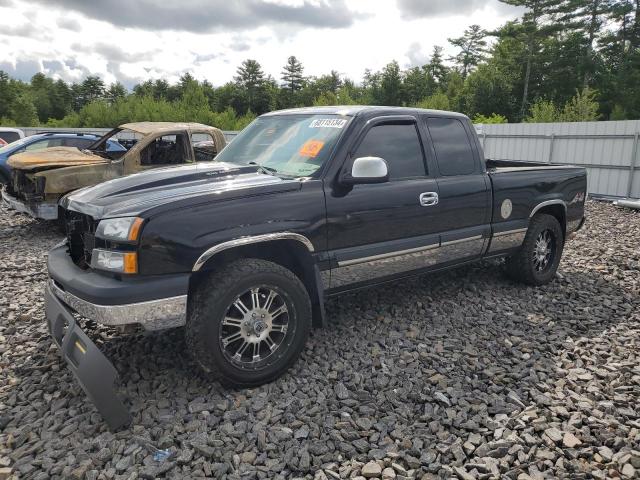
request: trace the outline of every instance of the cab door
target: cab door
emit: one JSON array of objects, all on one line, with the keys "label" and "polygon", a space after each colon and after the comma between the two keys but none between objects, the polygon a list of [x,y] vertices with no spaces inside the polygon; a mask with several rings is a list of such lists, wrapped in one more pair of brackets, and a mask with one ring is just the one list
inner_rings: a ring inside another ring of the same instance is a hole
[{"label": "cab door", "polygon": [[440,260],[441,264],[462,262],[481,256],[488,243],[490,237],[491,205],[491,186],[478,152],[472,139],[471,124],[458,117],[424,117],[426,123],[438,173],[437,180],[439,192],[441,236]]},{"label": "cab door", "polygon": [[356,143],[345,160],[343,169],[349,168],[355,158],[373,156],[383,158],[388,166],[390,181],[378,184],[360,184],[347,187],[336,186],[326,192],[329,258],[331,265],[329,291],[343,290],[381,281],[434,265],[430,253],[436,250],[439,244],[438,216],[440,212],[438,200],[438,184],[428,167],[421,128],[415,116],[382,116],[369,121],[358,136]]}]

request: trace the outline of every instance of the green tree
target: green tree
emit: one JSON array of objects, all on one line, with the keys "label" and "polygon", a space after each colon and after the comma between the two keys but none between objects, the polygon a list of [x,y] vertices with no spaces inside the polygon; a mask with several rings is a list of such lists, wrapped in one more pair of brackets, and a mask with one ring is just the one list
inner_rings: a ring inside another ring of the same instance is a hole
[{"label": "green tree", "polygon": [[415,104],[424,98],[434,94],[436,87],[436,83],[434,78],[425,67],[414,67],[404,72],[403,79],[403,86],[404,100],[407,104],[411,105]]},{"label": "green tree", "polygon": [[16,98],[12,104],[12,117],[16,124],[23,127],[30,127],[38,125],[38,119],[36,107],[35,107],[31,98],[26,94],[21,94]]},{"label": "green tree", "polygon": [[416,107],[421,108],[439,110],[444,110],[446,111],[451,110],[451,104],[450,100],[448,96],[442,92],[437,92],[416,104]]},{"label": "green tree", "polygon": [[106,100],[110,103],[114,103],[119,100],[125,98],[127,94],[127,91],[123,84],[119,82],[115,82],[110,85],[106,92],[105,96]]},{"label": "green tree", "polygon": [[508,119],[504,116],[499,114],[494,113],[487,116],[481,114],[477,114],[473,119],[473,124],[501,124],[508,123]]},{"label": "green tree", "polygon": [[577,91],[575,96],[570,101],[565,104],[562,114],[560,116],[561,121],[568,122],[586,122],[599,120],[599,106],[596,98],[597,92],[587,87],[581,91]]},{"label": "green tree", "polygon": [[105,86],[104,82],[100,77],[96,76],[89,76],[82,82],[81,87],[82,103],[85,104],[104,98]]},{"label": "green tree", "polygon": [[551,101],[542,99],[537,99],[531,106],[529,115],[523,120],[528,123],[549,123],[561,121],[560,118],[560,114],[555,104]]},{"label": "green tree", "polygon": [[282,87],[289,92],[289,97],[292,103],[296,93],[303,88],[304,82],[303,70],[304,70],[302,63],[294,56],[289,56],[285,65],[281,73]]},{"label": "green tree", "polygon": [[618,6],[620,2],[613,0],[564,0],[557,9],[560,14],[558,21],[564,23],[565,35],[572,31],[578,33],[582,41],[581,67],[583,88],[587,88],[591,82],[596,72],[595,44],[599,33],[608,17],[612,14],[614,6]]},{"label": "green tree", "polygon": [[402,79],[399,65],[397,61],[393,61],[385,66],[380,76],[380,82],[377,99],[380,105],[388,105],[393,106],[402,105]]},{"label": "green tree", "polygon": [[485,39],[488,32],[475,23],[465,30],[463,35],[460,37],[448,39],[449,43],[460,49],[458,54],[451,58],[459,66],[463,79],[467,77],[468,73],[480,63],[485,58],[487,43]]},{"label": "green tree", "polygon": [[525,62],[525,69],[523,81],[522,98],[520,109],[520,118],[523,118],[527,109],[529,98],[530,83],[533,69],[536,68],[534,64],[540,52],[540,46],[543,40],[559,29],[560,25],[556,24],[553,20],[554,13],[557,13],[559,5],[562,0],[499,0],[502,2],[511,5],[525,8],[526,10],[522,17],[521,24],[522,28],[510,30],[514,34],[521,35],[526,47]]},{"label": "green tree", "polygon": [[265,84],[265,76],[261,66],[256,60],[248,59],[243,62],[238,68],[234,79],[240,90],[239,92],[243,98],[235,97],[236,111],[243,113],[250,111],[261,114],[267,111],[269,106],[269,98],[266,91]]},{"label": "green tree", "polygon": [[4,71],[0,70],[0,118],[8,118],[10,115],[10,106],[13,101],[15,97],[15,93],[13,89],[11,84],[9,75]]},{"label": "green tree", "polygon": [[433,48],[430,60],[428,64],[424,67],[426,71],[438,84],[443,85],[445,82],[448,72],[448,68],[445,66],[442,53],[443,51],[443,47],[437,45],[433,47]]}]

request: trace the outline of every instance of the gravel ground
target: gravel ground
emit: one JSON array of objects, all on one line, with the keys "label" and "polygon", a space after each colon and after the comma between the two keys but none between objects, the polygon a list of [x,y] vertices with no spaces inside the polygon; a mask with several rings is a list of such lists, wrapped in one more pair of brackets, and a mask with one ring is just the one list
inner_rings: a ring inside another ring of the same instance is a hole
[{"label": "gravel ground", "polygon": [[[300,361],[281,379],[260,389],[228,390],[199,373],[183,349],[182,333],[126,336],[93,327],[93,337],[104,339],[103,349],[121,372],[122,390],[135,417],[132,428],[111,434],[52,345],[44,323],[42,293],[46,278],[45,252],[61,239],[52,227],[0,209],[0,416],[0,478],[74,478],[78,479],[195,478],[402,478],[639,478],[640,467],[640,212],[589,202],[587,225],[567,247],[557,280],[542,288],[530,288],[507,281],[493,262],[399,283],[332,299],[327,306],[329,328],[314,332]],[[169,450],[169,458],[155,460],[156,449]]]}]

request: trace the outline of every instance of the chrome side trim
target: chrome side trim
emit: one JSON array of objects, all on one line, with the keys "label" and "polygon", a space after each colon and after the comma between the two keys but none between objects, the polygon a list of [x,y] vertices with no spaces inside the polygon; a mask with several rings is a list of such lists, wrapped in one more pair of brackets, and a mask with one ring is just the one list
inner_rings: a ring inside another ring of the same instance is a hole
[{"label": "chrome side trim", "polygon": [[291,232],[281,232],[252,236],[242,237],[215,245],[207,250],[198,258],[191,271],[199,271],[202,266],[212,257],[218,253],[228,249],[251,244],[280,240],[294,240],[303,244],[309,252],[314,252],[314,246],[308,238],[299,234]]},{"label": "chrome side trim", "polygon": [[460,239],[443,242],[441,244],[442,247],[450,245],[454,245],[460,243],[472,241],[481,239],[484,237],[481,235],[475,235],[477,236],[468,237]]},{"label": "chrome side trim", "polygon": [[137,303],[117,305],[99,305],[89,302],[59,288],[52,279],[49,279],[49,286],[54,295],[76,312],[82,316],[105,325],[115,326],[131,324],[140,324],[147,330],[158,330],[181,326],[186,324],[187,295],[184,295]]},{"label": "chrome side trim", "polygon": [[413,248],[404,250],[390,252],[382,254],[348,260],[338,262],[338,267],[344,267],[357,264],[364,263],[371,261],[380,260],[406,254],[416,253],[440,247],[438,244],[430,244],[432,245],[417,247]]},{"label": "chrome side trim", "polygon": [[337,267],[331,269],[330,278],[330,289],[338,288],[347,285],[422,269],[455,260],[462,260],[469,257],[482,255],[486,240],[482,235],[475,236],[444,243],[440,246],[436,244],[425,246],[340,262]]},{"label": "chrome side trim", "polygon": [[534,208],[530,214],[530,218],[532,217],[542,208],[549,205],[555,205],[557,204],[562,205],[566,214],[567,206],[567,205],[565,201],[560,199],[556,199],[554,200],[550,200],[542,202],[535,207]]},{"label": "chrome side trim", "polygon": [[523,244],[528,228],[521,228],[512,230],[494,233],[489,248],[488,253],[492,253],[519,247]]},{"label": "chrome side trim", "polygon": [[516,229],[512,230],[494,233],[493,236],[494,238],[497,237],[508,235],[512,235],[518,233],[526,232],[529,229],[525,227],[525,228]]}]

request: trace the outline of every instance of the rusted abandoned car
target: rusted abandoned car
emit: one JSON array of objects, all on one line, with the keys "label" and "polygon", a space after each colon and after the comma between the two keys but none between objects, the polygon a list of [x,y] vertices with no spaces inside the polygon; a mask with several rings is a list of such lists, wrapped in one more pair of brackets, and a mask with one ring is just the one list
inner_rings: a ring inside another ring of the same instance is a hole
[{"label": "rusted abandoned car", "polygon": [[[124,124],[112,130],[86,149],[71,147],[55,147],[40,151],[22,153],[11,157],[8,163],[12,170],[12,176],[2,193],[3,201],[11,208],[40,219],[53,220],[58,219],[58,201],[64,195],[72,191],[123,176],[154,168],[181,165],[192,162],[213,160],[226,143],[222,131],[214,127],[195,123],[149,122]],[[106,148],[108,141],[116,138],[126,148],[121,151],[112,151]]]}]

